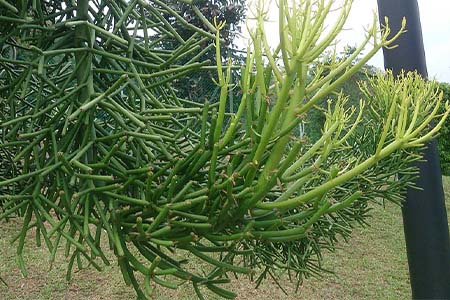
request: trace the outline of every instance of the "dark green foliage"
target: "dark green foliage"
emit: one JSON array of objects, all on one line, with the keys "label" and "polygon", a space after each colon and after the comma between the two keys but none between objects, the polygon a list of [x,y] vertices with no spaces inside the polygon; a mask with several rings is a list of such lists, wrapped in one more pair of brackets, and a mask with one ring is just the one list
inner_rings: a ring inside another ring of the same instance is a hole
[{"label": "dark green foliage", "polygon": [[[221,33],[221,38],[223,38],[225,42],[225,46],[229,46],[233,44],[233,40],[240,31],[245,17],[246,6],[247,4],[245,0],[200,0],[194,1],[192,5],[175,0],[164,1],[168,5],[180,14],[185,20],[187,22],[199,28],[206,30],[211,30],[208,26],[201,18],[205,18],[213,26],[213,20],[227,22]],[[167,21],[174,25],[174,29],[185,39],[187,39],[192,35],[192,31],[189,30],[181,24],[175,22],[173,17],[170,13],[164,14]],[[201,12],[201,17],[199,17],[198,12]],[[165,42],[169,43],[170,39]]]},{"label": "dark green foliage", "polygon": [[[17,176],[21,167],[17,162],[14,162],[14,154],[17,150],[18,145],[10,147],[4,144],[6,133],[0,126],[0,181]],[[4,195],[15,194],[21,190],[21,186],[17,183],[12,185],[0,187],[0,211],[1,209],[2,203],[8,200]],[[3,44],[0,48],[0,57],[4,57],[14,59],[17,57],[17,51],[9,45]],[[2,68],[1,63],[0,64],[0,82],[11,82],[13,79],[13,75],[9,72],[8,68]],[[0,101],[0,120],[4,120],[7,118],[6,114],[8,111],[8,107],[4,101]],[[7,86],[3,85],[0,88],[0,97]],[[8,27],[6,24],[0,23],[4,28]],[[0,35],[2,30],[0,27]],[[1,7],[0,12],[1,14]]]},{"label": "dark green foliage", "polygon": [[[447,120],[442,127],[440,133],[438,137],[438,147],[440,158],[441,168],[443,175],[450,176],[450,120]],[[450,84],[446,83],[440,83],[440,89],[444,94],[444,100],[445,100],[450,102]],[[441,112],[442,114],[445,110],[444,104],[442,104]]]},{"label": "dark green foliage", "polygon": [[[223,40],[221,46],[223,55],[222,56],[223,61],[231,60],[234,65],[241,65],[245,63],[245,58],[236,48],[234,42],[236,37],[241,31],[241,27],[244,22],[247,4],[245,0],[204,0],[194,1],[194,5],[190,5],[177,0],[164,1],[165,3],[180,13],[186,21],[196,26],[205,30],[211,30],[199,17],[198,12],[213,26],[213,20],[222,21],[226,22],[225,26],[221,31],[220,35]],[[189,76],[184,76],[174,81],[172,85],[177,91],[178,96],[203,104],[205,100],[209,101],[213,101],[218,98],[218,87],[213,83],[212,79],[217,80],[217,72],[212,69],[208,70],[199,70],[195,72],[191,72]],[[184,63],[197,54],[201,50],[205,51],[200,58],[203,60],[209,60],[212,66],[216,64],[215,50],[210,40],[206,40],[199,45],[199,51],[195,51],[183,60]],[[164,15],[167,21],[172,24],[175,30],[185,39],[190,38],[193,32],[189,30],[182,24],[174,22],[174,18],[168,13]],[[173,45],[177,46],[177,41],[169,38],[164,40],[163,49],[173,49]],[[234,83],[237,83],[239,79],[239,74],[237,70],[233,70],[234,76]],[[234,88],[233,93],[236,98],[240,97],[239,90]]]}]

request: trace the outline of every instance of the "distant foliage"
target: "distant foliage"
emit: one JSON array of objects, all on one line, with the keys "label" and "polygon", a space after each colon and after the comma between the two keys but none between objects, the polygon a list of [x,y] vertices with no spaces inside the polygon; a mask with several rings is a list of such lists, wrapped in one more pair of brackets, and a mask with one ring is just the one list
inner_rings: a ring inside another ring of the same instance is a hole
[{"label": "distant foliage", "polygon": [[[450,176],[450,123],[448,119],[441,128],[440,135],[438,138],[438,151],[439,149],[441,167],[443,175]],[[450,84],[446,83],[441,83],[440,88],[444,93],[444,100],[450,101]],[[441,107],[441,112],[444,112],[445,109],[444,105],[444,101]]]},{"label": "distant foliage", "polygon": [[[245,57],[239,52],[234,50],[236,47],[234,43],[237,36],[241,31],[242,24],[244,23],[246,12],[246,0],[198,0],[190,4],[175,0],[169,0],[165,3],[177,12],[183,17],[185,21],[193,25],[206,31],[214,31],[212,23],[214,19],[225,22],[225,25],[220,34],[222,41],[222,60],[231,59],[235,65],[243,65],[245,62]],[[213,69],[209,70],[199,70],[190,73],[190,76],[183,76],[172,82],[172,85],[177,91],[178,96],[197,102],[202,103],[206,100],[211,101],[218,97],[219,88],[211,79],[217,80],[217,72]],[[190,51],[186,51],[183,62],[187,63],[191,59],[200,54],[201,61],[209,60],[212,66],[216,64],[215,50],[211,39],[204,39],[198,46],[197,52],[192,46]],[[188,40],[191,38],[194,32],[181,23],[176,21],[173,17],[170,12],[163,12],[163,16],[183,39]],[[179,42],[173,38],[165,38],[163,44],[164,50],[173,50],[179,46]],[[239,71],[233,70],[233,83],[235,83],[239,76]],[[235,99],[240,97],[238,89],[233,89]]]},{"label": "distant foliage", "polygon": [[[344,82],[335,92],[327,96],[326,100],[330,100],[332,103],[335,102],[341,93],[349,98],[346,105],[349,107],[352,106],[358,107],[360,99],[364,98],[359,87],[359,83],[368,80],[370,76],[374,76],[379,71],[376,67],[366,64],[357,72],[350,77],[348,81]],[[305,132],[309,141],[313,142],[318,140],[322,135],[322,131],[325,120],[325,113],[327,109],[328,101],[321,101],[315,108],[310,110],[305,120]],[[329,58],[325,55],[320,63],[313,65],[309,72],[311,77],[320,69],[329,69],[333,68],[332,58]],[[356,51],[355,47],[346,46],[342,52],[336,55],[337,61],[342,61],[347,59]],[[358,62],[357,58],[354,63]]]}]

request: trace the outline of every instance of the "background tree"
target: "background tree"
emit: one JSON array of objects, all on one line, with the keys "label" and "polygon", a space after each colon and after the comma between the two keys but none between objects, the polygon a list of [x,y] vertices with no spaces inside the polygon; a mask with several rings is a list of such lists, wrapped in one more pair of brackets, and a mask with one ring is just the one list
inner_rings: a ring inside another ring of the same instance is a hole
[{"label": "background tree", "polygon": [[[307,137],[312,142],[316,141],[321,137],[323,126],[325,122],[325,112],[327,109],[327,100],[334,101],[338,100],[340,93],[349,98],[346,104],[349,107],[354,106],[358,106],[359,101],[364,97],[359,87],[361,82],[367,82],[370,77],[377,76],[381,72],[371,65],[365,64],[365,65],[340,86],[334,93],[327,96],[328,98],[322,101],[307,113],[309,114],[305,118],[304,130]],[[347,45],[342,52],[338,53],[329,52],[323,55],[316,63],[312,65],[309,71],[311,78],[318,72],[328,73],[334,68],[333,64],[336,64],[336,61],[343,61],[349,58],[357,49],[353,46]],[[357,57],[353,64],[358,62],[359,57]]]},{"label": "background tree", "polygon": [[[438,138],[438,149],[439,153],[442,172],[445,175],[450,175],[450,121],[446,121],[441,130],[440,135]],[[440,89],[444,94],[444,99],[450,102],[450,84],[446,83],[440,83]],[[445,109],[444,105],[442,105],[441,109],[442,113]]]},{"label": "background tree", "polygon": [[[241,31],[241,27],[245,19],[247,4],[247,0],[201,0],[193,1],[192,5],[181,1],[173,0],[164,2],[176,11],[188,22],[196,26],[205,30],[210,30],[214,29],[213,20],[220,22],[225,22],[224,28],[220,31],[220,36],[223,42],[221,44],[223,61],[230,59],[234,65],[238,66],[245,63],[245,58],[240,51],[237,51],[235,41]],[[218,87],[214,84],[213,79],[217,81],[217,71],[211,69],[191,73],[189,77],[182,77],[172,83],[179,95],[188,99],[202,103],[206,100],[217,99]],[[199,45],[200,55],[203,60],[210,60],[212,66],[216,64],[215,50],[210,40],[206,40]],[[183,38],[187,40],[192,36],[193,32],[189,30],[182,24],[175,22],[174,17],[167,13],[163,16]],[[173,49],[178,43],[176,39],[164,39],[164,49]],[[186,55],[184,62],[186,62],[195,55],[199,55],[198,51],[192,51],[190,55]],[[234,82],[236,84],[239,77],[239,70],[233,70]],[[239,89],[233,89],[235,98],[239,98]]]}]

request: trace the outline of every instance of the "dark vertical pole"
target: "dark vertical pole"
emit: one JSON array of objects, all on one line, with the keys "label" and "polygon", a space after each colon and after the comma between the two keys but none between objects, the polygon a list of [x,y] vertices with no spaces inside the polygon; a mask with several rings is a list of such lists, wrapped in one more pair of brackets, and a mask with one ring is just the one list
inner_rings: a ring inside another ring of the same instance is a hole
[{"label": "dark vertical pole", "polygon": [[[407,191],[405,204],[402,210],[412,292],[413,299],[450,299],[450,248],[449,235],[440,168],[436,142],[434,139],[423,153],[426,161],[417,164],[420,171],[420,176],[416,181],[416,185],[422,188],[422,190],[411,189]],[[391,50],[383,49],[385,65],[385,69],[390,69],[397,75],[401,70],[410,71],[415,70],[425,78],[427,77],[427,69],[417,0],[378,0],[380,23],[384,24],[385,15],[389,18],[389,24],[393,32],[399,29],[402,18],[406,16],[407,26],[407,32],[401,36],[397,42],[399,47]]]}]

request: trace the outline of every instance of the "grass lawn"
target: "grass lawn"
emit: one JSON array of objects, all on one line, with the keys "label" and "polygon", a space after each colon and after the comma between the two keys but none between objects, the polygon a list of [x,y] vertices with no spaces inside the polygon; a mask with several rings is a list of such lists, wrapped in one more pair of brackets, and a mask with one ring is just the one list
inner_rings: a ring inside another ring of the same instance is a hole
[{"label": "grass lawn", "polygon": [[[334,253],[325,253],[325,266],[337,275],[326,274],[323,278],[306,280],[295,295],[295,284],[286,283],[287,297],[274,282],[268,281],[257,290],[253,288],[254,284],[243,278],[233,281],[230,288],[239,294],[238,299],[262,300],[277,299],[293,300],[304,299],[312,300],[317,299],[410,299],[410,292],[407,263],[400,208],[389,204],[385,209],[374,206],[371,227],[356,229],[348,244],[342,243],[341,248]],[[0,276],[8,283],[9,287],[0,284],[0,299],[67,300],[77,299],[88,300],[121,300],[136,299],[133,289],[124,284],[118,266],[107,267],[100,273],[92,268],[87,268],[73,274],[71,283],[65,282],[65,273],[68,261],[60,250],[56,262],[51,270],[48,261],[48,255],[46,249],[36,247],[32,237],[27,242],[24,252],[28,273],[27,279],[22,277],[15,261],[15,245],[10,245],[9,241],[18,233],[18,221],[12,221],[8,223],[0,223]],[[185,285],[176,291],[160,289],[155,290],[155,299],[164,300],[182,300],[195,299],[189,286]],[[450,177],[443,177],[444,187],[447,203],[447,210],[450,215]],[[211,296],[206,299],[219,299]]]}]

